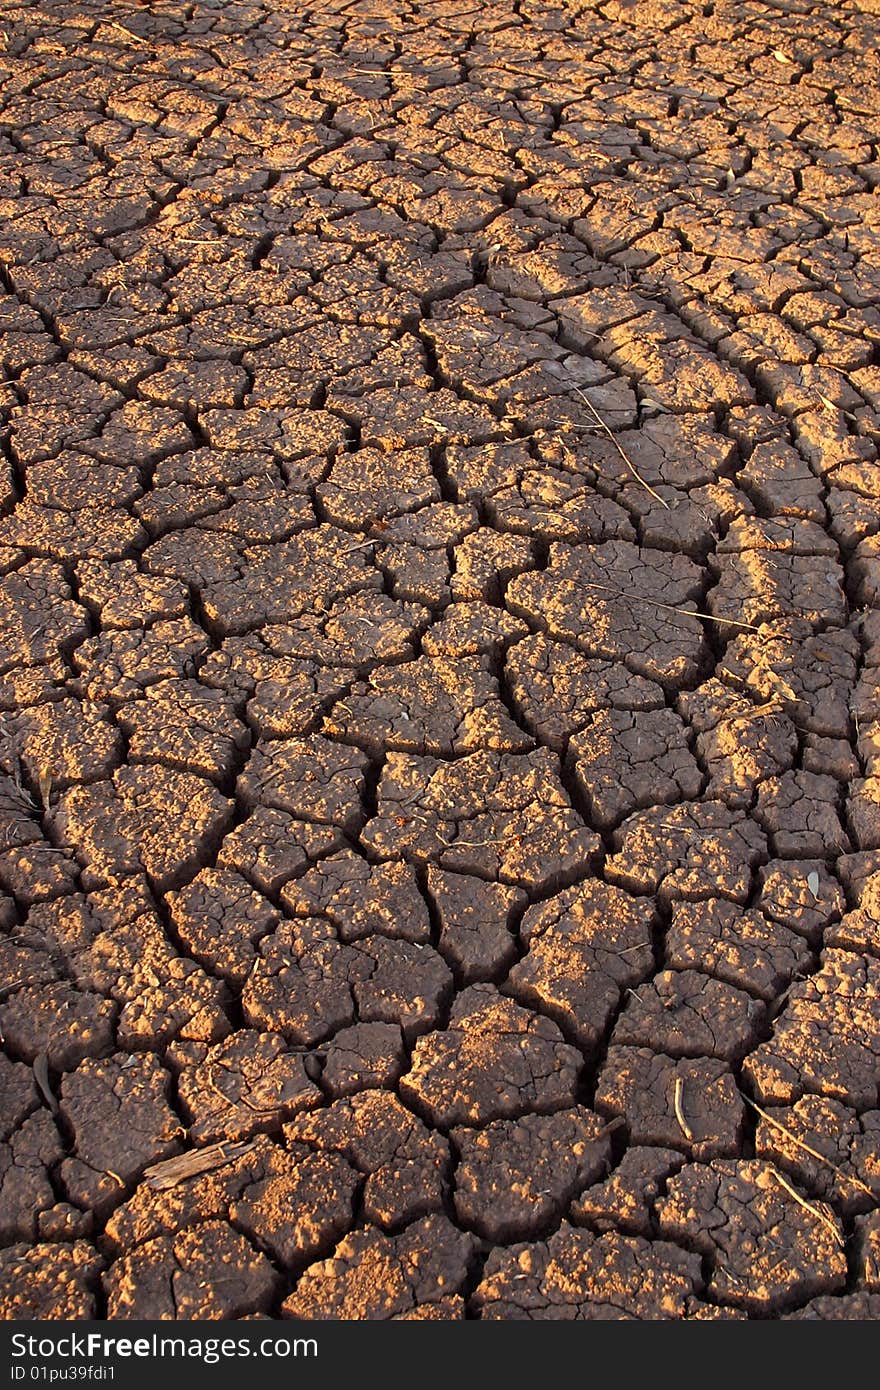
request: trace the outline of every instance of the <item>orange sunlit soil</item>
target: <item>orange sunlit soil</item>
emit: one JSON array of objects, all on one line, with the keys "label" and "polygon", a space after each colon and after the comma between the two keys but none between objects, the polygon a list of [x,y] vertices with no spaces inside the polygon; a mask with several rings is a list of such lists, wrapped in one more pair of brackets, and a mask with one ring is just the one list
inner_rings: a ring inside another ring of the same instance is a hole
[{"label": "orange sunlit soil", "polygon": [[880,311],[877,0],[425,2],[101,0],[1,3],[0,196],[0,505],[0,1315],[13,1319],[880,1318]]}]

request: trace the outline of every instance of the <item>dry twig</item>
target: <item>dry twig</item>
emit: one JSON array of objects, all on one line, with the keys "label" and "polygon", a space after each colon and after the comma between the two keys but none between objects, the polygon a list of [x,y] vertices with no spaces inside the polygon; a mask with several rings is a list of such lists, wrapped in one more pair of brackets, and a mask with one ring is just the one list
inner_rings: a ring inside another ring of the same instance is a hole
[{"label": "dry twig", "polygon": [[798,1148],[802,1150],[833,1172],[844,1182],[850,1183],[868,1195],[871,1199],[876,1199],[876,1193],[866,1184],[856,1177],[844,1173],[842,1169],[825,1156],[797,1136],[777,1119],[748,1097],[743,1097],[749,1106],[772,1126],[781,1132]]},{"label": "dry twig", "polygon": [[222,1142],[174,1157],[147,1168],[144,1175],[150,1187],[158,1191],[168,1190],[189,1178],[223,1166],[242,1156],[254,1148],[256,1140],[233,1143]]},{"label": "dry twig", "polygon": [[594,582],[584,581],[584,587],[610,593],[633,602],[641,602],[664,611],[733,627],[746,631],[759,632],[760,628],[756,625],[720,617],[698,610],[668,605],[641,595],[632,594],[613,586]]},{"label": "dry twig", "polygon": [[682,1105],[683,1080],[680,1075],[675,1078],[674,1095],[674,1110],[676,1119],[683,1134],[690,1144],[694,1142],[694,1135],[684,1115]]},{"label": "dry twig", "polygon": [[844,1243],[843,1238],[838,1228],[832,1220],[819,1208],[802,1197],[797,1191],[778,1170],[773,1169],[773,1175],[779,1183],[798,1205],[812,1215],[830,1230],[837,1244],[843,1249]]},{"label": "dry twig", "polygon": [[671,510],[670,506],[660,495],[640,474],[609,427],[584,392],[578,387],[574,385],[573,389],[586,405],[595,420],[598,427],[610,441],[635,479],[664,509]]}]

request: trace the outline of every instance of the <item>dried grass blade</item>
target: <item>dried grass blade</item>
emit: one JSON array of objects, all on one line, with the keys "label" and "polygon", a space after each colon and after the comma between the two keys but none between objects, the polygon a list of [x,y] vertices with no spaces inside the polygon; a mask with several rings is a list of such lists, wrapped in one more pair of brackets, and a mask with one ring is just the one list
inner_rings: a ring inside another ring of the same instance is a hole
[{"label": "dried grass blade", "polygon": [[844,1173],[842,1169],[825,1156],[797,1136],[777,1119],[748,1097],[743,1097],[748,1105],[772,1126],[785,1135],[795,1146],[808,1154],[824,1166],[831,1170],[844,1182],[849,1183],[858,1188],[872,1198],[876,1199],[876,1193],[866,1184],[856,1177]]},{"label": "dried grass blade", "polygon": [[798,1205],[812,1215],[829,1229],[838,1245],[842,1248],[844,1247],[844,1240],[838,1228],[832,1220],[816,1206],[803,1198],[779,1171],[774,1169],[773,1175],[779,1183]]},{"label": "dried grass blade", "polygon": [[674,1110],[676,1119],[683,1134],[689,1143],[693,1143],[694,1135],[684,1115],[682,1104],[683,1081],[681,1076],[677,1076],[675,1080],[674,1093]]},{"label": "dried grass blade", "polygon": [[611,442],[632,475],[642,488],[646,491],[666,510],[671,510],[670,506],[640,474],[607,424],[584,392],[575,385],[574,390],[586,405],[599,428]]},{"label": "dried grass blade", "polygon": [[640,602],[664,611],[734,627],[745,631],[760,632],[760,628],[756,625],[719,617],[699,610],[668,605],[641,595],[634,595],[616,587],[595,582],[584,581],[584,587],[608,592],[633,602]]}]

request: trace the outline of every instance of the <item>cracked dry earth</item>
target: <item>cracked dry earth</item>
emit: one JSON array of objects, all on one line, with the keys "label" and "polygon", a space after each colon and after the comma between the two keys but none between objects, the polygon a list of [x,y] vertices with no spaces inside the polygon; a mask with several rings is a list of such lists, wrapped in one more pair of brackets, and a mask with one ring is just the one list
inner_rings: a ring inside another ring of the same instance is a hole
[{"label": "cracked dry earth", "polygon": [[877,3],[634,3],[617,0],[383,3],[154,3],[48,0],[2,6],[0,352],[2,359],[0,986],[0,1310],[6,1318],[873,1319],[880,1317],[880,371]]}]

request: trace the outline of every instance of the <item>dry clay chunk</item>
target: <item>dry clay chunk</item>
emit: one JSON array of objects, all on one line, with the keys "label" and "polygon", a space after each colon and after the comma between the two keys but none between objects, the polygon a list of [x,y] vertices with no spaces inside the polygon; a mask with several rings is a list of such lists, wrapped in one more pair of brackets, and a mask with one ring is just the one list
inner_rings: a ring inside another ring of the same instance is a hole
[{"label": "dry clay chunk", "polygon": [[324,915],[337,927],[341,941],[354,941],[376,932],[420,944],[430,942],[430,925],[426,904],[420,893],[413,868],[406,864],[395,862],[373,865],[349,848],[321,860],[305,873],[292,880],[280,893],[281,901],[287,911],[295,915]]},{"label": "dry clay chunk", "polygon": [[723,679],[739,686],[744,684],[759,703],[786,700],[794,722],[808,732],[827,737],[848,738],[850,733],[850,705],[857,674],[859,643],[854,633],[843,628],[815,634],[802,619],[794,619],[784,624],[775,624],[756,635],[735,636],[725,653],[719,672]]},{"label": "dry clay chunk", "polygon": [[87,1320],[96,1317],[96,1304],[93,1289],[96,1277],[102,1265],[101,1257],[92,1246],[82,1241],[68,1244],[13,1245],[0,1252],[0,1316],[3,1320],[52,1321]]},{"label": "dry clay chunk", "polygon": [[[387,451],[396,451],[406,446],[432,445],[448,439],[455,442],[482,441],[497,437],[500,427],[489,410],[459,397],[445,387],[431,393],[418,386],[374,390],[345,404],[346,413],[359,424],[363,444]],[[339,398],[330,397],[336,404]]]},{"label": "dry clay chunk", "polygon": [[711,1058],[674,1059],[645,1048],[611,1046],[597,1082],[595,1105],[600,1112],[625,1118],[631,1144],[659,1145],[680,1149],[698,1159],[737,1153],[745,1120],[745,1107],[728,1064]]},{"label": "dry clay chunk", "polygon": [[612,541],[603,545],[571,547],[561,544],[551,545],[549,566],[543,572],[520,575],[509,584],[506,602],[511,612],[539,625],[555,639],[567,641],[588,656],[622,661],[636,674],[677,687],[699,676],[705,646],[702,625],[697,618],[668,609],[685,609],[701,594],[703,571],[685,556],[641,549],[626,541]]},{"label": "dry clay chunk", "polygon": [[650,1047],[671,1056],[714,1057],[736,1064],[759,1037],[765,1011],[760,1003],[744,992],[696,970],[663,970],[631,994],[612,1033],[612,1045]]},{"label": "dry clay chunk", "polygon": [[346,1237],[329,1258],[309,1268],[282,1306],[283,1317],[313,1320],[385,1320],[457,1293],[464,1283],[475,1242],[473,1237],[458,1230],[439,1212],[413,1223],[397,1236],[389,1236],[371,1227]]},{"label": "dry clay chunk", "polygon": [[423,1304],[406,1312],[393,1315],[392,1320],[435,1320],[440,1321],[465,1320],[465,1306],[464,1299],[458,1295],[453,1295],[430,1303]]},{"label": "dry clay chunk", "polygon": [[767,1108],[759,1118],[755,1139],[756,1155],[775,1163],[800,1187],[821,1198],[839,1203],[845,1212],[863,1211],[880,1198],[880,1110],[865,1111],[860,1115],[839,1101],[823,1096],[805,1095],[792,1106]]},{"label": "dry clay chunk", "polygon": [[490,985],[478,984],[465,989],[455,1000],[447,1029],[419,1038],[413,1052],[412,1069],[401,1078],[400,1091],[404,1100],[427,1113],[434,1124],[443,1127],[458,1124],[478,1123],[538,1111],[550,1111],[573,1101],[582,1060],[580,1052],[565,1043],[555,1023],[516,1004]]},{"label": "dry clay chunk", "polygon": [[680,898],[694,900],[720,896],[744,904],[751,890],[751,870],[766,854],[765,839],[758,827],[720,802],[714,801],[634,813],[613,834],[614,851],[608,858],[606,869],[608,880],[636,893],[656,893],[664,904]]},{"label": "dry clay chunk", "polygon": [[745,812],[753,802],[756,788],[762,781],[792,767],[797,747],[796,731],[778,698],[757,706],[746,694],[731,690],[715,678],[703,683],[696,691],[682,693],[677,706],[696,731],[696,750],[709,775],[706,795]]},{"label": "dry clay chunk", "polygon": [[159,620],[183,617],[190,610],[186,587],[175,581],[140,573],[134,560],[107,563],[90,559],[82,561],[76,566],[80,598],[94,610],[99,610],[101,629],[141,627]]},{"label": "dry clay chunk", "polygon": [[480,504],[497,533],[515,533],[549,542],[599,541],[610,538],[633,540],[635,536],[629,517],[619,505],[598,493],[590,473],[571,454],[561,451],[554,464],[539,461],[529,453],[529,441],[515,440],[478,447],[453,447],[447,451],[447,472],[459,500]]},{"label": "dry clay chunk", "polygon": [[847,804],[847,815],[855,844],[860,850],[880,849],[880,776],[872,776],[854,781]]},{"label": "dry clay chunk", "polygon": [[279,923],[280,915],[270,902],[253,888],[243,876],[228,869],[205,869],[179,892],[168,894],[167,899],[176,935],[183,949],[213,972],[241,985],[246,978],[256,953],[256,943]]},{"label": "dry clay chunk", "polygon": [[880,1212],[875,1210],[869,1214],[857,1217],[855,1224],[855,1253],[859,1284],[873,1292],[880,1292]]},{"label": "dry clay chunk", "polygon": [[827,947],[834,947],[857,953],[880,955],[880,917],[875,910],[858,909],[845,915],[840,922],[832,925],[825,934],[824,943]]},{"label": "dry clay chunk", "polygon": [[671,710],[665,708],[651,711],[603,710],[594,713],[570,741],[569,754],[576,780],[588,804],[590,821],[606,831],[632,811],[660,804],[693,800],[701,791],[704,776],[688,746],[683,724]]},{"label": "dry clay chunk", "polygon": [[104,1240],[111,1253],[118,1255],[160,1235],[172,1235],[183,1229],[213,1218],[225,1218],[231,1203],[252,1183],[286,1170],[290,1159],[283,1149],[263,1134],[242,1143],[221,1143],[196,1150],[190,1150],[149,1167],[129,1198],[111,1213],[104,1228]]},{"label": "dry clay chunk", "polygon": [[110,1319],[155,1321],[160,1320],[209,1320],[228,1319],[267,1310],[281,1280],[267,1259],[252,1248],[245,1237],[224,1222],[208,1221],[196,1228],[150,1240],[116,1262],[102,1279],[107,1297],[107,1314]]},{"label": "dry clay chunk", "polygon": [[[248,546],[233,561],[232,554],[209,580],[201,596],[207,620],[224,636],[241,633],[266,622],[289,622],[309,610],[325,610],[332,601],[359,590],[382,588],[381,574],[369,564],[369,552],[355,543],[349,533],[322,525],[283,541]],[[176,574],[173,563],[164,565],[158,555],[151,567],[153,571]],[[147,553],[147,558],[161,547],[161,542]],[[186,566],[182,558],[177,568]]]},{"label": "dry clay chunk", "polygon": [[557,1020],[583,1047],[597,1047],[625,989],[638,983],[653,967],[652,929],[655,919],[651,903],[596,880],[588,880],[526,910],[519,933],[529,951],[508,975],[507,987],[522,1003],[533,1006]]},{"label": "dry clay chunk", "polygon": [[316,1153],[297,1143],[284,1148],[264,1136],[242,1143],[221,1143],[152,1167],[129,1201],[110,1215],[104,1236],[113,1252],[121,1254],[160,1236],[174,1237],[183,1229],[196,1227],[209,1220],[226,1220],[229,1215],[254,1243],[287,1266],[296,1267],[327,1252],[351,1222],[353,1198],[363,1179],[340,1155]]},{"label": "dry clay chunk", "polygon": [[770,1002],[784,989],[795,975],[810,966],[811,954],[806,941],[782,924],[768,919],[758,910],[742,908],[719,897],[698,903],[676,902],[672,904],[672,924],[666,935],[666,959],[674,970],[697,969]]},{"label": "dry clay chunk", "polygon": [[783,1315],[783,1320],[827,1320],[880,1321],[880,1293],[860,1292],[838,1296],[830,1295],[822,1295],[812,1300],[803,1308],[795,1312]]},{"label": "dry clay chunk", "polygon": [[492,979],[514,961],[517,952],[512,924],[528,903],[527,897],[521,890],[470,876],[446,872],[429,864],[427,874],[427,888],[436,909],[440,925],[438,949],[447,961],[457,970],[462,981],[467,984],[483,979]]},{"label": "dry clay chunk", "polygon": [[653,1204],[671,1174],[679,1169],[685,1161],[682,1154],[668,1148],[634,1145],[627,1149],[617,1167],[606,1179],[591,1186],[572,1202],[569,1215],[575,1223],[599,1231],[616,1230],[649,1238],[655,1233]]},{"label": "dry clay chunk", "polygon": [[431,468],[428,449],[397,449],[391,454],[368,448],[359,450],[356,454],[342,454],[336,459],[326,481],[317,487],[316,494],[328,519],[335,524],[366,531],[375,523],[395,514],[414,511],[430,502],[439,500],[439,488]]},{"label": "dry clay chunk", "polygon": [[116,878],[145,871],[160,891],[175,887],[192,871],[201,867],[231,817],[232,804],[207,781],[178,770],[151,766],[122,767],[110,781],[74,788],[61,797],[53,818],[61,843],[72,850],[84,867],[84,887],[99,887]]},{"label": "dry clay chunk", "polygon": [[94,992],[79,990],[65,980],[21,987],[0,1003],[0,1033],[9,1047],[31,1062],[41,1053],[46,1054],[50,1067],[64,1071],[75,1067],[86,1057],[104,1054],[114,1046],[114,1025],[118,1011],[113,1002]]},{"label": "dry clay chunk", "polygon": [[659,685],[631,672],[619,662],[585,655],[562,642],[551,641],[543,632],[512,645],[506,657],[505,671],[519,717],[555,751],[563,751],[568,735],[584,727],[597,711],[607,709],[626,711],[661,711],[664,706],[663,690]]},{"label": "dry clay chunk", "polygon": [[4,1054],[0,1052],[0,1140],[7,1140],[27,1116],[38,1108],[40,1100],[32,1068],[21,1063],[13,1061]]},{"label": "dry clay chunk", "polygon": [[758,905],[767,918],[787,927],[815,946],[846,909],[846,901],[842,887],[823,860],[798,859],[794,860],[772,860],[757,870],[761,893]]},{"label": "dry clay chunk", "polygon": [[120,759],[121,737],[108,718],[106,708],[102,705],[68,699],[26,709],[14,721],[14,737],[22,764],[33,782],[47,786],[46,797],[54,789],[62,789],[79,782],[91,782],[110,776]]},{"label": "dry clay chunk", "polygon": [[30,560],[19,569],[5,576],[0,603],[0,670],[6,671],[11,667],[30,667],[45,666],[53,677],[61,679],[67,674],[63,653],[88,637],[89,623],[87,611],[75,603],[61,567],[46,560]]},{"label": "dry clay chunk", "polygon": [[558,1216],[569,1198],[598,1176],[610,1158],[610,1141],[604,1121],[588,1109],[580,1107],[547,1115],[527,1115],[515,1120],[497,1120],[478,1130],[456,1128],[450,1136],[461,1157],[455,1175],[454,1204],[459,1221],[492,1242],[503,1243],[537,1233],[553,1216]]},{"label": "dry clay chunk", "polygon": [[0,850],[0,884],[24,906],[56,900],[74,891],[78,876],[78,869],[71,855],[36,837],[26,844],[13,844],[12,849]]},{"label": "dry clay chunk", "polygon": [[339,942],[335,927],[325,919],[310,917],[286,922],[260,943],[258,955],[245,986],[241,1001],[247,1022],[265,1030],[280,1032],[294,1042],[309,1047],[338,1029],[359,1022],[397,1022],[408,1037],[436,1024],[442,1004],[452,990],[452,976],[444,961],[431,947],[374,935],[349,943]]},{"label": "dry clay chunk", "polygon": [[468,656],[485,655],[497,656],[511,642],[520,641],[528,635],[527,625],[506,611],[482,602],[452,602],[444,611],[441,617],[424,632],[422,639],[422,649],[428,655],[457,659]]},{"label": "dry clay chunk", "polygon": [[455,558],[455,571],[451,580],[452,599],[462,601],[499,600],[508,581],[516,574],[532,569],[534,565],[533,545],[531,539],[525,536],[500,535],[496,530],[483,526],[463,539]]},{"label": "dry clay chunk", "polygon": [[452,660],[424,655],[413,663],[377,669],[366,682],[359,682],[333,707],[322,725],[325,733],[378,754],[388,749],[444,757],[485,749],[511,753],[532,748],[534,740],[514,723],[499,697],[497,681],[489,672],[485,658],[467,657]]},{"label": "dry clay chunk", "polygon": [[247,818],[224,838],[217,860],[218,872],[226,869],[235,870],[265,894],[276,894],[284,883],[305,871],[314,860],[339,848],[342,840],[341,832],[334,828],[296,819],[288,813],[274,808],[257,806]]},{"label": "dry clay chunk", "polygon": [[846,601],[842,586],[843,572],[833,558],[799,555],[769,546],[762,549],[751,549],[710,559],[710,565],[719,577],[717,585],[708,593],[707,604],[710,612],[721,621],[758,625],[800,618],[805,619],[815,629],[826,627],[843,627],[846,622]]},{"label": "dry clay chunk", "polygon": [[709,1289],[719,1301],[758,1315],[773,1316],[803,1300],[842,1288],[847,1272],[842,1227],[829,1207],[815,1203],[805,1206],[789,1188],[773,1165],[756,1159],[719,1161],[706,1165],[688,1165],[667,1182],[667,1195],[656,1202],[661,1234],[692,1245],[712,1262]]},{"label": "dry clay chunk", "polygon": [[307,1075],[302,1054],[290,1052],[278,1034],[240,1030],[211,1048],[200,1049],[204,1054],[196,1064],[182,1073],[178,1082],[178,1092],[183,1109],[190,1121],[190,1137],[197,1144],[243,1139],[255,1132],[280,1128],[282,1121],[297,1111],[321,1103],[321,1093]]},{"label": "dry clay chunk", "polygon": [[382,858],[405,858],[419,863],[433,860],[441,868],[542,891],[577,873],[599,849],[599,837],[584,827],[560,782],[556,759],[548,750],[542,749],[520,756],[479,752],[449,763],[397,753],[389,754],[378,788],[378,814],[362,831],[363,844]]},{"label": "dry clay chunk", "polygon": [[781,857],[835,857],[849,850],[850,844],[835,808],[839,790],[835,778],[799,770],[766,780],[758,789],[754,817],[767,831],[771,851]]},{"label": "dry clay chunk", "polygon": [[117,558],[132,546],[144,543],[146,536],[137,520],[121,509],[84,505],[75,512],[68,512],[54,506],[42,506],[29,497],[17,504],[11,517],[5,518],[4,529],[9,542],[63,561],[77,560],[86,557]]},{"label": "dry clay chunk", "polygon": [[47,1110],[41,1109],[27,1118],[8,1140],[0,1142],[0,1241],[35,1239],[39,1228],[38,1215],[55,1205],[55,1196],[49,1173],[63,1157],[64,1152],[58,1131]]},{"label": "dry clay chunk", "polygon": [[321,1079],[323,1087],[334,1098],[378,1087],[393,1086],[406,1068],[408,1057],[401,1029],[396,1023],[368,1022],[341,1029],[322,1048],[324,1061]]},{"label": "dry clay chunk", "polygon": [[28,917],[28,933],[51,958],[64,960],[64,968],[81,988],[98,990],[120,1003],[121,1011],[116,1031],[119,1046],[138,1051],[156,1047],[176,1036],[211,1039],[223,1036],[230,1026],[223,1008],[226,994],[222,986],[186,957],[175,954],[144,878],[127,878],[120,884],[84,895],[71,895],[57,902],[34,907]]},{"label": "dry clay chunk", "polygon": [[334,825],[348,831],[354,830],[360,821],[364,770],[368,761],[363,753],[331,742],[319,736],[258,743],[238,781],[237,791],[247,807],[264,806],[286,811],[303,820]]},{"label": "dry clay chunk", "polygon": [[118,718],[119,725],[128,736],[129,760],[135,763],[160,764],[218,781],[230,776],[249,743],[248,729],[235,716],[232,702],[219,691],[205,688],[198,681],[160,681],[146,689],[144,700],[134,701],[123,708]]},{"label": "dry clay chunk", "polygon": [[791,1104],[805,1093],[826,1095],[861,1110],[877,1106],[880,1071],[880,960],[830,948],[824,952],[820,971],[792,988],[785,1010],[776,1021],[773,1036],[754,1051],[744,1062],[745,1073],[763,1104]]},{"label": "dry clay chunk", "polygon": [[600,344],[603,355],[619,371],[637,376],[652,400],[673,412],[722,408],[751,402],[754,398],[751,387],[743,375],[726,364],[685,330],[679,319],[651,310],[630,324],[612,327],[602,338]]},{"label": "dry clay chunk", "polygon": [[293,1145],[290,1153],[281,1153],[271,1166],[274,1171],[248,1185],[230,1206],[229,1213],[238,1228],[243,1228],[255,1245],[264,1249],[287,1270],[297,1270],[328,1252],[351,1224],[354,1198],[362,1182],[361,1175],[337,1154],[317,1154]]},{"label": "dry clay chunk", "polygon": [[100,1209],[117,1204],[125,1195],[127,1186],[149,1165],[178,1152],[184,1131],[168,1100],[170,1079],[156,1058],[146,1055],[117,1054],[101,1060],[88,1059],[63,1079],[60,1095],[60,1115],[74,1138],[73,1155],[62,1162],[61,1177],[70,1198],[81,1205]]},{"label": "dry clay chunk", "polygon": [[79,644],[73,655],[73,666],[79,674],[76,688],[91,700],[107,702],[116,706],[141,696],[143,691],[155,683],[187,677],[193,674],[195,662],[210,650],[210,642],[204,631],[187,616],[159,621],[150,627],[105,631]]},{"label": "dry clay chunk", "polygon": [[307,1145],[322,1154],[340,1154],[364,1175],[363,1208],[366,1219],[388,1229],[442,1207],[450,1160],[448,1143],[440,1134],[430,1130],[392,1094],[385,1091],[367,1090],[321,1109],[301,1113],[284,1127],[284,1135],[292,1146]]},{"label": "dry clay chunk", "polygon": [[315,724],[331,696],[340,694],[353,681],[355,668],[412,659],[416,632],[427,615],[426,610],[392,600],[384,594],[361,593],[340,600],[323,613],[304,613],[295,622],[274,624],[225,641],[205,662],[199,671],[200,682],[238,699],[249,697],[248,720],[267,739],[298,735]]},{"label": "dry clay chunk", "polygon": [[493,1250],[473,1299],[483,1318],[495,1320],[643,1320],[686,1319],[698,1310],[700,1302],[696,1295],[701,1283],[700,1258],[666,1242],[652,1242],[614,1232],[600,1235],[565,1224],[545,1242]]}]

